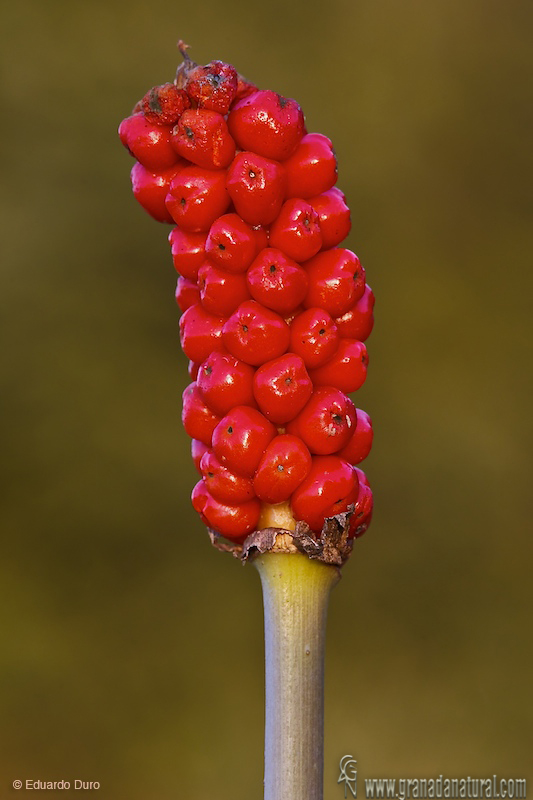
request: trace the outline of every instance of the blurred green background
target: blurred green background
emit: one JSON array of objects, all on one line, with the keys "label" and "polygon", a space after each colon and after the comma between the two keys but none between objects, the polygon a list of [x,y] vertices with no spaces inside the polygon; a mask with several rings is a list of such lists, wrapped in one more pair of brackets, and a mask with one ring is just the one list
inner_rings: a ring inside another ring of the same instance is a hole
[{"label": "blurred green background", "polygon": [[218,2],[21,0],[3,6],[1,281],[3,352],[1,399],[3,408],[1,610],[0,797],[13,797],[12,780],[99,780],[99,797],[111,800],[245,800],[262,797],[263,697],[262,606],[258,574],[212,549],[187,499],[196,477],[180,422],[180,395],[188,380],[179,346],[174,274],[166,241],[167,229],[144,214],[129,192],[131,159],[118,142],[116,126],[150,85],[172,79],[179,58],[174,43],[183,37],[196,61],[228,60],[254,82],[300,100],[310,128],[333,138],[354,223],[348,244],[360,255],[377,298],[368,383],[355,399],[374,418],[375,446],[366,466],[376,493],[374,525],[358,544],[331,599],[327,659],[325,798],[341,798],[337,763],[346,752],[358,759],[359,777],[527,776],[531,789],[532,355],[531,102],[533,5],[527,0],[343,0],[254,3]]}]

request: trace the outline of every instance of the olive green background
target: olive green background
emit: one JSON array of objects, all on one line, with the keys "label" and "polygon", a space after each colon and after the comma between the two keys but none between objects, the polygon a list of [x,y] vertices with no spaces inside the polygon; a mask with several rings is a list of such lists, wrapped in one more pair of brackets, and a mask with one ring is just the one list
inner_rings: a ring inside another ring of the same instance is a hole
[{"label": "olive green background", "polygon": [[117,139],[116,126],[150,85],[172,79],[178,61],[175,42],[183,37],[196,60],[226,59],[256,83],[300,100],[310,129],[332,137],[339,159],[339,183],[352,209],[353,229],[347,244],[360,255],[377,298],[368,381],[355,400],[374,417],[375,445],[366,467],[375,491],[376,513],[369,533],[359,541],[330,604],[327,662],[325,798],[342,798],[337,762],[346,752],[358,759],[361,798],[363,777],[528,777],[533,792],[531,715],[532,356],[531,103],[533,5],[526,0],[344,0],[253,3],[92,0],[21,0],[3,4],[1,168],[2,476],[0,798],[17,797],[12,780],[99,780],[98,796],[110,800],[247,800],[262,796],[263,672],[261,592],[255,570],[213,550],[187,499],[196,477],[180,422],[180,395],[189,379],[179,345],[173,270],[164,227],[143,213],[128,189],[131,159]]}]

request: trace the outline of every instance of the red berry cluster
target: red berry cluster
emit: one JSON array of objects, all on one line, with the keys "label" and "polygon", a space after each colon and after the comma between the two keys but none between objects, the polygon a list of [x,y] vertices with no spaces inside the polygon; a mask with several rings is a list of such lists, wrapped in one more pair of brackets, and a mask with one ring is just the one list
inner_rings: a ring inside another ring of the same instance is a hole
[{"label": "red berry cluster", "polygon": [[229,65],[217,60],[203,67],[192,63],[182,48],[185,59],[175,82],[152,88],[118,129],[122,142],[137,160],[131,174],[134,196],[155,219],[175,225],[169,237],[174,265],[179,274],[175,298],[181,311],[180,330],[182,347],[190,362],[191,383],[184,392],[182,420],[192,440],[192,456],[202,477],[192,492],[192,503],[208,526],[237,543],[258,527],[269,523],[268,509],[286,508],[295,520],[304,520],[314,532],[320,533],[325,519],[353,507],[349,536],[356,537],[365,532],[372,516],[372,493],[364,473],[356,465],[369,454],[373,430],[367,413],[355,407],[348,395],[361,387],[366,377],[368,358],[364,342],[372,330],[374,298],[357,255],[340,245],[351,229],[350,214],[343,193],[336,187],[338,162],[328,137],[306,131],[302,110],[295,101],[249,84]]}]

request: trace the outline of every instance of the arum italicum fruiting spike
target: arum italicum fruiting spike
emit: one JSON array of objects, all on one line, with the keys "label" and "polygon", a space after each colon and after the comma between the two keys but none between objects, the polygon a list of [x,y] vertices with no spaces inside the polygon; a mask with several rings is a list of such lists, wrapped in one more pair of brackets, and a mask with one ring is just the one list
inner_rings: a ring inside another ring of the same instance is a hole
[{"label": "arum italicum fruiting spike", "polygon": [[192,62],[182,41],[178,44],[183,60],[173,81],[150,89],[118,128],[121,141],[136,160],[131,175],[134,196],[154,219],[173,225],[169,237],[174,267],[179,274],[175,298],[181,312],[180,337],[192,381],[183,394],[183,424],[192,441],[192,454],[200,479],[192,491],[192,504],[207,526],[212,544],[258,566],[264,590],[266,665],[265,800],[319,800],[322,796],[324,634],[328,596],[356,539],[366,531],[372,517],[372,491],[359,463],[368,455],[372,442],[371,418],[347,396],[364,383],[369,360],[364,342],[372,331],[374,298],[358,256],[341,244],[350,231],[350,213],[337,181],[337,163],[331,140],[319,133],[308,133],[299,103],[251,84],[229,64],[216,60],[204,66]]}]

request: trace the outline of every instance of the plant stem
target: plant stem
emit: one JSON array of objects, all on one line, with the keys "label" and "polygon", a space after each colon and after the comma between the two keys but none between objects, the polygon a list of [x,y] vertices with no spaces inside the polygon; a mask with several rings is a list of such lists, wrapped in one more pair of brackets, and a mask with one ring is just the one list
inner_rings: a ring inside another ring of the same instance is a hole
[{"label": "plant stem", "polygon": [[261,576],[263,590],[265,621],[266,701],[265,730],[265,800],[323,800],[324,661],[325,631],[329,593],[340,577],[340,570],[300,554],[269,552],[255,557],[254,562]]}]

